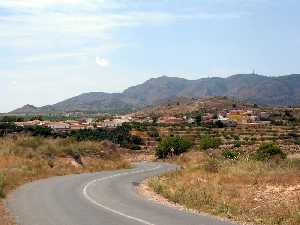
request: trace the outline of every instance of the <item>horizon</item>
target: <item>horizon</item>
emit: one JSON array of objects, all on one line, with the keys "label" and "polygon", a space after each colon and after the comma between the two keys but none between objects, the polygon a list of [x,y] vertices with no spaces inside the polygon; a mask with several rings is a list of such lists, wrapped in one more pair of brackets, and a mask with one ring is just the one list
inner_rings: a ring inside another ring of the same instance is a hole
[{"label": "horizon", "polygon": [[0,71],[1,77],[0,94],[6,98],[0,102],[0,112],[8,112],[28,104],[39,106],[50,105],[86,92],[96,92],[119,93],[127,88],[141,83],[153,77],[153,74],[166,74],[192,80],[210,77],[226,77],[232,74],[246,74],[254,70],[272,76],[297,73],[299,69],[297,50],[300,46],[299,36],[300,16],[298,12],[300,2],[293,0],[283,2],[268,0],[226,0],[195,0],[181,1],[155,0],[151,1],[137,0],[31,0],[24,1],[12,0],[2,0],[0,4],[0,27],[4,32],[0,36]]}]

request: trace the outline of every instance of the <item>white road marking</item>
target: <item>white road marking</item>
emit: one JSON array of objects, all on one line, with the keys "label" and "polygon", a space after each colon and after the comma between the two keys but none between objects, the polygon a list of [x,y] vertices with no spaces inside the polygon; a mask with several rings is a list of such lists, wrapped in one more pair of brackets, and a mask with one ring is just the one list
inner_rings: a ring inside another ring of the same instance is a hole
[{"label": "white road marking", "polygon": [[83,193],[84,197],[92,203],[113,213],[129,219],[132,220],[139,222],[146,225],[154,225],[154,224],[145,220],[135,217],[125,214],[121,212],[108,207],[96,201],[91,197],[89,196],[88,191],[87,191],[90,186],[98,182],[99,182],[117,177],[135,174],[147,172],[150,172],[158,169],[162,167],[160,165],[152,169],[146,170],[140,170],[132,172],[122,173],[120,173],[106,177],[105,177],[98,179],[93,180],[84,186],[83,191]]}]

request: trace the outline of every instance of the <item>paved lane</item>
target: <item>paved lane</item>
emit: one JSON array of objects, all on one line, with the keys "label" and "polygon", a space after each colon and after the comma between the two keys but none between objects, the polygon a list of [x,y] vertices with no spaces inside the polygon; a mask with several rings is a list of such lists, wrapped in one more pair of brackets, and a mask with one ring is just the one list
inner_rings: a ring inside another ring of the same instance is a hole
[{"label": "paved lane", "polygon": [[232,225],[232,223],[221,221],[212,217],[196,215],[187,213],[155,203],[138,195],[135,190],[135,186],[143,180],[151,176],[160,174],[167,171],[177,169],[173,165],[158,163],[150,163],[139,163],[135,169],[77,175],[62,177],[56,177],[27,184],[21,187],[15,192],[9,196],[7,204],[9,209],[16,218],[19,225]]}]

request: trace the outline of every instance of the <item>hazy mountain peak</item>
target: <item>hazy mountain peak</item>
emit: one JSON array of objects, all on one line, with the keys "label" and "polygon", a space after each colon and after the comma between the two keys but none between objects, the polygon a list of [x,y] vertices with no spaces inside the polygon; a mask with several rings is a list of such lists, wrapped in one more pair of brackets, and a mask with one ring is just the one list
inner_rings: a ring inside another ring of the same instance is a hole
[{"label": "hazy mountain peak", "polygon": [[143,107],[149,105],[154,105],[161,102],[174,99],[178,97],[197,98],[212,96],[223,96],[234,97],[242,100],[246,100],[254,103],[270,105],[300,105],[300,75],[295,74],[287,76],[271,77],[253,74],[239,74],[224,78],[215,77],[211,78],[203,78],[196,80],[189,80],[181,78],[164,76],[153,78],[139,85],[131,87],[126,90],[122,93],[114,93],[112,94],[100,92],[92,92],[82,94],[50,106],[38,108],[30,105],[25,106],[12,112],[14,113],[45,112],[53,111],[57,112],[66,111],[113,112],[129,112]]},{"label": "hazy mountain peak", "polygon": [[246,79],[253,78],[251,79],[256,78],[267,78],[267,76],[257,74],[253,74],[253,73],[251,74],[236,74],[229,77],[227,78],[232,79],[243,79],[248,78]]},{"label": "hazy mountain peak", "polygon": [[27,104],[13,111],[15,113],[28,113],[35,112],[38,108],[33,105]]}]

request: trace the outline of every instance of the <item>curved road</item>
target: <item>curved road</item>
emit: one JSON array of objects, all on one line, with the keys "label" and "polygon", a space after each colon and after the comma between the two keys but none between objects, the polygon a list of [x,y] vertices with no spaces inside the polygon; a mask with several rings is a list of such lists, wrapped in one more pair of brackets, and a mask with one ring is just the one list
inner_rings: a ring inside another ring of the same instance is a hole
[{"label": "curved road", "polygon": [[135,186],[143,180],[151,176],[156,175],[171,170],[176,170],[175,166],[169,164],[149,163],[138,163],[136,169],[105,172],[90,174],[74,175],[63,177],[56,177],[27,184],[21,187],[8,197],[7,205],[10,211],[15,217],[19,225],[233,225],[229,222],[225,222],[209,216],[195,215],[184,212],[155,203],[140,196],[135,192]]}]

